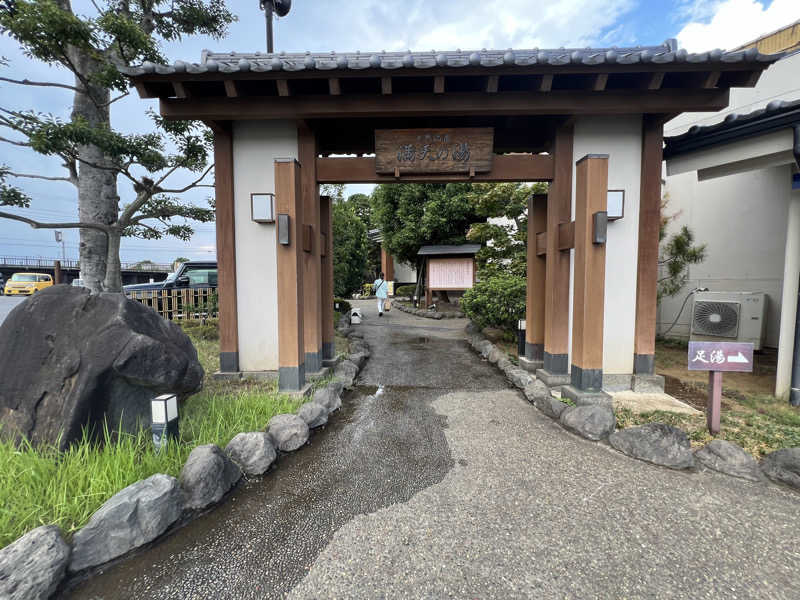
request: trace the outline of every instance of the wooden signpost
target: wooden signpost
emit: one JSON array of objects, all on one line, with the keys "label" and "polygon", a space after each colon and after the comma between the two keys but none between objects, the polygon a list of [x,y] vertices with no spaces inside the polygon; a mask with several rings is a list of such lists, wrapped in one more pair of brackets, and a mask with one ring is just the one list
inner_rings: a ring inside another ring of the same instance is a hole
[{"label": "wooden signpost", "polygon": [[709,387],[706,413],[709,432],[715,435],[720,432],[720,421],[722,386],[722,373],[726,371],[743,372],[753,372],[753,343],[725,342],[708,342],[690,341],[688,352],[688,370],[705,370],[709,372]]},{"label": "wooden signpost", "polygon": [[477,173],[490,171],[492,166],[493,142],[494,128],[442,128],[438,129],[411,129],[375,130],[376,174],[399,174]]}]

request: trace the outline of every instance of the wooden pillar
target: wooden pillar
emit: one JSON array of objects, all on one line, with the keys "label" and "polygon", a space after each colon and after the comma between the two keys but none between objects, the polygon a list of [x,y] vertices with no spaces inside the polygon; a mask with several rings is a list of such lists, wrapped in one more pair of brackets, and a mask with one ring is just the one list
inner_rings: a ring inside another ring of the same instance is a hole
[{"label": "wooden pillar", "polygon": [[543,367],[543,359],[545,331],[545,298],[546,276],[546,260],[544,256],[537,256],[536,249],[536,234],[547,231],[547,195],[533,194],[528,199],[527,250],[526,314],[526,328],[525,359],[530,362],[532,367]]},{"label": "wooden pillar", "polygon": [[654,359],[657,313],[657,294],[659,235],[661,216],[661,184],[663,127],[662,120],[653,116],[645,115],[643,122],[638,246],[635,333],[634,350],[634,374],[650,375],[654,374]]},{"label": "wooden pillar", "polygon": [[220,347],[219,359],[221,372],[239,372],[238,318],[235,239],[233,163],[233,139],[231,123],[215,123],[214,130],[216,240],[218,269],[218,300]]},{"label": "wooden pillar", "polygon": [[[571,222],[573,146],[573,125],[567,124],[559,127],[556,131],[553,148],[554,160],[554,176],[549,189],[547,203],[547,228],[545,290],[545,326],[542,379],[549,385],[562,382],[568,372],[569,326],[570,250],[559,250],[559,224]],[[557,376],[555,380],[548,379],[550,375]]]},{"label": "wooden pillar", "polygon": [[62,283],[63,277],[61,265],[61,260],[54,260],[54,284],[57,285]]},{"label": "wooden pillar", "polygon": [[430,286],[430,264],[429,259],[427,256],[425,259],[425,307],[426,309],[431,306],[432,302],[432,292]]},{"label": "wooden pillar", "polygon": [[322,234],[321,241],[321,286],[322,342],[323,360],[331,360],[335,358],[334,302],[333,280],[333,244],[332,211],[331,200],[329,196],[320,196],[320,230]]},{"label": "wooden pillar", "polygon": [[384,279],[387,281],[394,281],[394,272],[393,257],[387,252],[383,246],[381,246],[381,270],[384,274]]},{"label": "wooden pillar", "polygon": [[[300,165],[295,159],[275,159],[275,184],[277,223],[278,333],[279,367],[279,390],[297,390],[303,387],[305,380],[305,369],[303,277],[303,208]],[[288,235],[288,243],[283,245],[280,241]]]},{"label": "wooden pillar", "polygon": [[[605,229],[608,181],[608,155],[589,154],[576,162],[576,207],[574,237],[575,242],[571,382],[572,387],[580,391],[599,392],[602,387],[604,303],[605,273],[605,243],[593,243],[595,226]],[[600,217],[595,225],[596,215]]]},{"label": "wooden pillar", "polygon": [[320,211],[319,188],[316,176],[316,135],[303,121],[298,124],[298,153],[301,166],[301,184],[303,207],[303,279],[305,368],[308,374],[319,372],[322,367],[322,311],[320,310],[322,294],[321,283],[320,240]]}]

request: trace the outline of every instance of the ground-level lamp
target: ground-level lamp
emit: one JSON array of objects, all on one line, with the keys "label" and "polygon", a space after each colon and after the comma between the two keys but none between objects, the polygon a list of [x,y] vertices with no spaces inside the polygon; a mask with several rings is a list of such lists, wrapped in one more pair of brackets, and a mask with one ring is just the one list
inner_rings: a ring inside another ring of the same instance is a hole
[{"label": "ground-level lamp", "polygon": [[176,394],[163,394],[151,400],[152,423],[151,428],[154,446],[158,450],[165,446],[169,438],[177,439],[179,433],[178,424],[178,403]]},{"label": "ground-level lamp", "polygon": [[518,321],[518,328],[517,332],[518,340],[518,357],[525,357],[526,329],[526,319],[522,319]]}]

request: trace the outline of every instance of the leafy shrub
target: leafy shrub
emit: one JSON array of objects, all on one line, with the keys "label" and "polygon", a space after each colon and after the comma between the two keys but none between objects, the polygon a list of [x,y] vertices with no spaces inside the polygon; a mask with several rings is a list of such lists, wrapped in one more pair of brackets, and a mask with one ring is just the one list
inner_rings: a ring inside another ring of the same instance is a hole
[{"label": "leafy shrub", "polygon": [[334,298],[334,308],[338,302],[338,306],[339,304],[338,312],[343,313],[349,313],[351,307],[350,303],[346,300],[339,298]]},{"label": "leafy shrub", "polygon": [[412,284],[399,286],[395,289],[395,295],[403,297],[413,297],[416,287],[413,283]]},{"label": "leafy shrub", "polygon": [[362,295],[367,296],[375,295],[374,294],[375,292],[373,288],[373,284],[371,283],[366,283],[362,284]]},{"label": "leafy shrub", "polygon": [[467,291],[461,299],[460,306],[467,316],[481,327],[498,327],[510,330],[516,330],[518,320],[525,318],[526,302],[526,281],[524,277],[510,274],[496,274],[483,281],[476,283],[474,287]]}]

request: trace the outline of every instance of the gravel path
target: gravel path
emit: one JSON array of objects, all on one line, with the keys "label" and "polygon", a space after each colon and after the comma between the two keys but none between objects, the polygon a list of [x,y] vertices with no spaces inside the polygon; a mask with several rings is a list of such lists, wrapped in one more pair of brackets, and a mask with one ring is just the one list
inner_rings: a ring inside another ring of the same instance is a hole
[{"label": "gravel path", "polygon": [[236,490],[231,501],[173,534],[170,538],[77,589],[75,598],[328,598],[800,598],[800,581],[795,568],[800,556],[800,495],[772,485],[758,485],[711,473],[682,473],[648,465],[566,433],[507,386],[496,370],[469,350],[463,338],[464,320],[427,321],[394,311],[379,320],[371,301],[363,304],[366,319],[360,327],[372,347],[372,356],[339,416],[304,449],[283,459],[276,473]]}]

